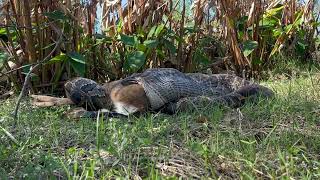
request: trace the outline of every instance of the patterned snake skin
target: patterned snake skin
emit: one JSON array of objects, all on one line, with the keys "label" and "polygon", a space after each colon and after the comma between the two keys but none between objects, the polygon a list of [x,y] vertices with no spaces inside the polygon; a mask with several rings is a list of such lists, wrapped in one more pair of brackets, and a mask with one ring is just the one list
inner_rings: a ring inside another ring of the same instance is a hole
[{"label": "patterned snake skin", "polygon": [[269,97],[273,96],[273,92],[269,89],[258,84],[254,83],[233,75],[223,74],[208,75],[197,73],[183,73],[175,69],[169,68],[156,68],[154,69],[149,69],[141,73],[134,74],[128,77],[114,83],[112,87],[102,86],[91,80],[83,78],[77,78],[66,83],[65,86],[67,96],[77,105],[84,107],[88,110],[95,111],[99,109],[109,109],[113,106],[109,95],[110,89],[111,89],[120,85],[124,86],[132,84],[140,84],[144,90],[149,102],[149,110],[156,111],[160,109],[166,109],[164,110],[172,114],[188,104],[201,104],[205,102],[214,103],[225,104],[232,107],[238,107],[242,105],[248,97],[252,97],[257,98],[258,96],[265,97]]}]

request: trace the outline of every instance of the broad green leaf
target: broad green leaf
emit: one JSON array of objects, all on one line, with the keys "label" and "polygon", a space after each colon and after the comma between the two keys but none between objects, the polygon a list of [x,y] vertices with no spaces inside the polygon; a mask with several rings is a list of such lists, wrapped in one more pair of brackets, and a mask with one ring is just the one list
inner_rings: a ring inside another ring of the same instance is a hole
[{"label": "broad green leaf", "polygon": [[44,15],[50,18],[50,19],[57,20],[66,20],[67,18],[64,13],[58,10],[53,10],[55,11],[49,12],[44,13]]},{"label": "broad green leaf", "polygon": [[73,61],[83,64],[85,64],[85,58],[80,54],[76,52],[72,52],[67,54]]},{"label": "broad green leaf", "polygon": [[158,25],[156,30],[154,34],[157,38],[160,33],[161,33],[165,26],[163,25],[165,24],[161,24],[159,25]]},{"label": "broad green leaf", "polygon": [[265,18],[259,21],[259,27],[262,28],[271,28],[276,26],[278,22],[277,20],[270,18]]},{"label": "broad green leaf", "polygon": [[6,29],[4,28],[0,28],[0,35],[7,35]]},{"label": "broad green leaf", "polygon": [[[29,63],[28,65],[24,65],[22,69],[22,74],[26,74],[25,75],[29,73],[30,72],[30,68],[31,66]],[[39,76],[34,73],[30,73],[30,77],[31,81],[39,80]]]},{"label": "broad green leaf", "polygon": [[125,63],[125,65],[124,65],[128,70],[132,70],[135,71],[142,67],[145,63],[146,57],[144,53],[145,52],[139,51],[134,51],[136,52],[132,52],[128,53]]},{"label": "broad green leaf", "polygon": [[147,48],[146,45],[139,43],[136,45],[136,49],[139,51],[141,51],[145,52]]},{"label": "broad green leaf", "polygon": [[136,41],[135,40],[134,36],[129,36],[124,34],[120,34],[120,41],[124,43],[125,45],[134,46]]},{"label": "broad green leaf", "polygon": [[289,32],[290,32],[293,27],[293,24],[290,24],[286,26],[285,25],[284,29],[287,35]]},{"label": "broad green leaf", "polygon": [[190,34],[188,33],[192,34],[190,33],[195,33],[196,31],[197,30],[193,27],[187,27],[185,28],[184,29],[185,33]]},{"label": "broad green leaf", "polygon": [[249,41],[245,41],[243,44],[243,53],[245,57],[249,56],[254,50],[255,49],[257,48],[258,44],[258,42],[257,41],[253,41],[247,40]]},{"label": "broad green leaf", "polygon": [[62,53],[62,54],[56,56],[51,59],[46,63],[51,64],[58,62],[61,62],[67,60],[69,57],[67,55]]},{"label": "broad green leaf", "polygon": [[72,53],[68,53],[67,55],[70,61],[69,61],[74,71],[79,75],[83,77],[85,73],[85,66],[86,68],[85,58],[80,54],[76,52],[70,52]]},{"label": "broad green leaf", "polygon": [[149,48],[153,48],[157,47],[158,43],[158,41],[156,40],[147,40],[143,42],[144,45]]},{"label": "broad green leaf", "polygon": [[282,28],[279,28],[271,30],[273,31],[273,37],[279,37],[283,32]]},{"label": "broad green leaf", "polygon": [[175,54],[176,52],[176,48],[173,42],[170,41],[166,39],[164,39],[163,43],[164,41],[164,46],[169,50],[171,54]]},{"label": "broad green leaf", "polygon": [[238,31],[242,31],[241,32],[245,30],[244,27],[245,29],[245,24],[247,23],[248,17],[249,16],[244,16],[240,17],[236,23],[236,24]]},{"label": "broad green leaf", "polygon": [[157,26],[153,26],[150,30],[147,36],[147,38],[151,38],[154,34],[155,30],[156,30]]},{"label": "broad green leaf", "polygon": [[84,76],[85,72],[85,64],[77,62],[78,61],[70,61],[70,63],[73,69],[76,73],[82,77]]},{"label": "broad green leaf", "polygon": [[29,64],[25,65],[23,65],[22,72],[22,74],[27,74],[30,70],[31,65]]},{"label": "broad green leaf", "polygon": [[280,11],[285,7],[282,5],[276,8],[273,8],[269,10],[267,10],[264,16],[267,17],[274,16],[282,12]]}]

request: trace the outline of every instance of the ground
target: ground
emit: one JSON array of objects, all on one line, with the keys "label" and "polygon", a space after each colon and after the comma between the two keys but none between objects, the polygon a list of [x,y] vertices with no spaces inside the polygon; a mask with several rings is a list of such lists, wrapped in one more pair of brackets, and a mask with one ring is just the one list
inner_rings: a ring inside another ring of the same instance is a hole
[{"label": "ground", "polygon": [[64,118],[62,113],[70,107],[36,109],[31,107],[28,99],[23,101],[18,120],[14,121],[10,113],[14,110],[15,98],[0,102],[0,179],[28,178],[33,179],[62,178],[84,179],[88,178],[107,179],[119,177],[137,179],[143,178],[154,179],[168,178],[173,179],[180,177],[197,178],[206,177],[228,179],[249,179],[253,178],[264,179],[273,178],[320,179],[320,73],[308,72],[286,76],[275,76],[263,84],[276,91],[276,98],[269,100],[262,100],[255,104],[247,104],[239,109],[232,109],[225,107],[210,107],[173,116],[158,114],[148,114],[140,118],[97,120],[83,119],[76,121]]}]

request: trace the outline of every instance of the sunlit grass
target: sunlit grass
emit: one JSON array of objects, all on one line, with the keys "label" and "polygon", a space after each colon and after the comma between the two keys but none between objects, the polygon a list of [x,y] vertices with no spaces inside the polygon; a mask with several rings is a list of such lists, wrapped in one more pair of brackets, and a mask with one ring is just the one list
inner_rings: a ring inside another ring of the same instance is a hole
[{"label": "sunlit grass", "polygon": [[289,79],[271,80],[263,83],[276,91],[276,98],[267,101],[263,100],[255,104],[249,104],[239,109],[232,109],[224,107],[213,107],[192,112],[187,112],[174,116],[170,116],[159,114],[148,114],[139,118],[98,120],[83,119],[76,121],[63,118],[62,114],[69,107],[36,109],[31,107],[26,100],[21,109],[18,121],[14,122],[10,114],[14,107],[15,99],[2,101],[0,107],[0,138],[0,179],[11,178],[22,178],[27,177],[31,179],[55,177],[75,179],[120,177],[129,178],[147,177],[151,179],[174,177],[187,177],[192,178],[209,177],[216,178],[221,177],[233,179],[238,178],[294,178],[319,179],[320,173],[320,75],[315,73],[306,73],[298,77]]}]

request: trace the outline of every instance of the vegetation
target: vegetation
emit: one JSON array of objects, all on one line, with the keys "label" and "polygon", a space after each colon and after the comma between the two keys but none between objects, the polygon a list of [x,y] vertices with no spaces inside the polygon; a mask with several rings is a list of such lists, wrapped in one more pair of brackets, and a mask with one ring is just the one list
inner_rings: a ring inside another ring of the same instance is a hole
[{"label": "vegetation", "polygon": [[0,174],[4,177],[37,179],[54,178],[86,179],[91,178],[102,179],[119,178],[147,178],[154,179],[176,177],[187,177],[192,178],[207,177],[229,179],[269,178],[298,179],[318,179],[320,175],[320,123],[320,92],[320,74],[311,72],[305,73],[300,72],[299,77],[283,78],[276,77],[265,84],[276,91],[275,99],[268,101],[261,101],[257,104],[248,104],[240,109],[231,109],[224,107],[212,107],[194,112],[187,112],[174,116],[169,116],[161,114],[148,114],[139,118],[95,120],[83,119],[76,121],[60,117],[68,107],[39,109],[31,108],[28,101],[23,104],[19,119],[15,124],[10,114],[15,98],[3,102],[0,107],[1,127],[0,132]]},{"label": "vegetation", "polygon": [[7,76],[14,85],[16,90],[20,89],[25,76],[29,71],[31,66],[41,65],[32,70],[30,86],[33,92],[47,92],[51,93],[61,86],[65,80],[75,76],[83,76],[100,81],[119,79],[131,73],[154,67],[174,67],[186,72],[203,71],[211,68],[215,73],[228,70],[233,71],[241,76],[261,78],[262,72],[277,65],[277,55],[299,58],[304,62],[314,61],[318,58],[315,53],[319,45],[318,27],[319,9],[316,1],[311,0],[306,3],[292,0],[288,1],[243,1],[221,0],[211,1],[205,0],[192,2],[191,7],[189,1],[147,1],[143,0],[126,3],[119,1],[84,1],[74,0],[58,1],[28,1],[4,0],[0,8],[0,29],[1,51],[1,59],[0,68],[3,76]]},{"label": "vegetation", "polygon": [[[250,0],[199,0],[195,1],[177,0],[96,1],[92,0],[0,0],[0,179],[38,179],[49,178],[74,179],[147,178],[154,179],[207,177],[229,179],[278,179],[319,179],[320,173],[320,105],[320,76],[319,72],[320,52],[319,22],[320,12],[319,0],[302,1],[288,0]],[[29,98],[21,103],[21,111],[17,120],[13,120],[12,113],[17,97],[3,100],[11,89],[20,92],[24,83],[28,93],[63,94],[62,86],[66,80],[76,76],[86,77],[102,82],[118,79],[133,73],[156,67],[173,67],[185,72],[234,73],[243,77],[264,80],[265,85],[275,90],[277,96],[269,101],[261,101],[256,104],[247,104],[242,108],[238,109],[216,106],[172,116],[160,114],[148,114],[138,118],[130,117],[126,119],[104,119],[71,121],[62,115],[69,107],[35,109],[30,105]]]}]

